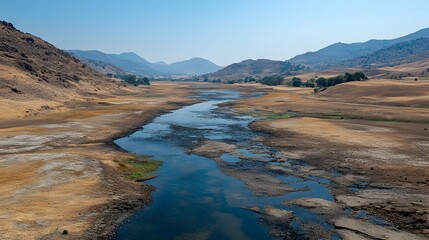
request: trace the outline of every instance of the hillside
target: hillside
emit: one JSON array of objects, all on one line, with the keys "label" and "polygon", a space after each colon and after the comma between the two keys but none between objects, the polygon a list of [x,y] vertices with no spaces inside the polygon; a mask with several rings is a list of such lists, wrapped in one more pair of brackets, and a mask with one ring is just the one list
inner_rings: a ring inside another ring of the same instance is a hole
[{"label": "hillside", "polygon": [[113,64],[100,61],[92,60],[81,59],[79,60],[83,62],[93,69],[100,73],[104,75],[109,74],[126,74],[126,71]]},{"label": "hillside", "polygon": [[28,112],[42,108],[45,109],[51,109],[68,101],[79,101],[89,97],[105,95],[118,88],[118,82],[114,80],[106,78],[77,59],[62,51],[45,41],[28,33],[24,33],[16,29],[12,24],[2,21],[0,21],[0,101],[2,101],[0,111],[4,114],[10,109],[20,110]]},{"label": "hillside", "polygon": [[[67,52],[80,59],[88,61],[94,61],[100,64],[111,64],[128,72],[139,75],[155,75],[158,73],[151,67],[151,63],[134,53],[108,54],[99,51],[95,51],[91,50],[90,51],[72,50],[68,50]],[[95,67],[92,64],[91,67]]]},{"label": "hillside", "polygon": [[296,64],[300,64],[316,69],[324,69],[334,67],[339,63],[351,59],[356,58],[370,54],[375,52],[379,50],[398,43],[413,40],[420,38],[429,38],[429,28],[426,28],[411,34],[401,37],[395,39],[387,40],[370,40],[366,42],[360,43],[336,43],[326,47],[314,52],[308,52],[304,54],[298,55],[290,59],[289,61]]},{"label": "hillside", "polygon": [[397,106],[420,107],[429,108],[429,85],[429,81],[397,80],[394,81],[390,80],[369,80],[371,81],[359,82],[350,82],[333,86],[315,96],[319,99],[331,100],[335,99],[339,101],[368,104],[375,103],[383,105]]},{"label": "hillside", "polygon": [[243,79],[247,77],[252,77],[257,79],[265,76],[274,75],[287,75],[304,69],[304,66],[292,64],[286,61],[277,61],[265,59],[259,59],[257,60],[246,60],[239,63],[235,63],[228,66],[214,73],[203,76],[203,78],[206,78],[210,80],[215,80],[219,79],[224,80],[236,80]]},{"label": "hillside", "polygon": [[382,49],[370,54],[356,58],[345,61],[338,64],[339,66],[344,67],[356,67],[371,68],[389,66],[399,65],[401,64],[420,61],[425,59],[429,59],[429,38],[419,38],[419,39],[402,42],[398,43]]},{"label": "hillside", "polygon": [[[168,64],[161,62],[152,63],[134,53],[108,54],[97,51],[68,50],[68,52],[81,59],[89,61],[95,61],[99,64],[111,64],[116,66],[127,72],[142,76],[156,77],[161,76],[165,77],[177,75],[191,76],[209,73],[219,70],[221,67],[208,60],[200,58],[193,58],[189,60]],[[93,64],[91,67],[95,67]]]}]

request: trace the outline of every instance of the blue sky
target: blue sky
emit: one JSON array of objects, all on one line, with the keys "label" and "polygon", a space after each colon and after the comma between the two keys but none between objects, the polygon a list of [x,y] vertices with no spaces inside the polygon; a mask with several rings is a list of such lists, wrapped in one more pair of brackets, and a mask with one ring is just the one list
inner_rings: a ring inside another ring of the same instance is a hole
[{"label": "blue sky", "polygon": [[0,19],[12,22],[17,28],[41,37],[62,49],[98,50],[109,53],[117,53],[133,51],[150,61],[163,61],[170,62],[197,57],[207,58],[220,65],[226,65],[246,59],[266,58],[280,60],[286,60],[297,54],[316,50],[336,42],[355,42],[373,39],[389,39],[408,34],[429,26],[428,0],[293,0],[36,0],[0,0]]}]

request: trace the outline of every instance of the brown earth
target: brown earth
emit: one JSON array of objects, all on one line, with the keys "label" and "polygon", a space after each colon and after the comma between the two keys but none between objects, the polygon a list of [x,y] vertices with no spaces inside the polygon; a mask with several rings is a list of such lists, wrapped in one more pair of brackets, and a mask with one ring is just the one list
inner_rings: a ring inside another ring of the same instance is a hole
[{"label": "brown earth", "polygon": [[[314,94],[311,89],[257,86],[252,87],[268,92],[265,96],[237,101],[224,106],[236,108],[239,112],[272,119],[254,122],[251,127],[256,130],[265,132],[266,136],[262,140],[266,145],[280,149],[290,159],[298,160],[308,164],[295,171],[276,166],[271,167],[290,175],[294,175],[305,172],[315,176],[321,176],[332,181],[330,187],[336,198],[336,205],[325,207],[331,210],[324,212],[341,231],[341,236],[368,238],[380,238],[379,226],[375,225],[372,229],[366,226],[369,222],[362,223],[362,228],[356,229],[352,226],[344,226],[343,223],[354,222],[337,218],[343,215],[343,209],[350,208],[354,212],[365,210],[390,222],[397,228],[399,239],[406,239],[410,232],[415,239],[429,237],[429,220],[429,112],[427,94],[429,90],[429,81],[402,81],[372,80],[365,82],[358,82],[342,84],[327,90],[321,94]],[[286,204],[296,204],[320,210],[326,205],[323,201],[315,203],[304,201]],[[384,235],[394,234],[387,227]]]},{"label": "brown earth", "polygon": [[21,32],[11,24],[0,20],[0,119],[12,117],[18,117],[33,116],[45,111],[56,112],[60,112],[67,110],[67,106],[76,102],[82,102],[108,96],[113,93],[116,94],[120,91],[127,92],[129,88],[124,88],[124,84],[116,79],[107,78],[89,67],[84,63],[75,58],[42,39],[28,33]]},{"label": "brown earth", "polygon": [[[186,97],[194,90],[189,84],[160,83],[147,87],[135,88],[132,93],[81,103],[62,112],[52,112],[46,111],[37,116],[31,116],[21,119],[14,118],[14,114],[1,116],[0,125],[0,187],[0,239],[93,239],[106,237],[125,216],[149,203],[152,187],[126,180],[118,173],[118,163],[134,156],[118,149],[111,141],[141,126],[161,113],[195,102]],[[67,229],[68,235],[61,235]],[[17,109],[17,114],[23,113]]]}]

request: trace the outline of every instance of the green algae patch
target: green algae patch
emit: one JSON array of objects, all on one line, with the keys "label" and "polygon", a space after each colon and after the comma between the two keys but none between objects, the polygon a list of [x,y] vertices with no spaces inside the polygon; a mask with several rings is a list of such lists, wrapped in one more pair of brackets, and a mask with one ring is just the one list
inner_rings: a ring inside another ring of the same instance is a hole
[{"label": "green algae patch", "polygon": [[127,158],[119,160],[115,160],[117,163],[122,174],[127,180],[135,181],[139,182],[148,180],[156,177],[155,171],[161,166],[162,162],[151,159],[150,156],[134,156],[136,157]]}]

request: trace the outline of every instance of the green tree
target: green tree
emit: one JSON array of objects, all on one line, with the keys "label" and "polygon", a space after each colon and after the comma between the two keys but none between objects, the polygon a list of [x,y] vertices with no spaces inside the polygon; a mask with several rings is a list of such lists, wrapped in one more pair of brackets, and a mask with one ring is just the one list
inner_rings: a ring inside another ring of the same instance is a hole
[{"label": "green tree", "polygon": [[328,86],[334,86],[336,85],[344,82],[344,77],[343,75],[339,75],[334,77],[328,78]]},{"label": "green tree", "polygon": [[315,81],[314,79],[309,79],[311,80],[307,80],[304,84],[305,88],[306,87],[314,88],[315,86],[314,80]]},{"label": "green tree", "polygon": [[328,82],[326,78],[322,77],[319,77],[316,81],[316,85],[319,87],[326,87],[328,86]]},{"label": "green tree", "polygon": [[262,84],[271,86],[280,85],[283,83],[283,77],[278,75],[275,75],[271,76],[267,76],[261,79],[259,82]]},{"label": "green tree", "polygon": [[303,84],[301,79],[296,77],[293,77],[291,83],[292,86],[295,87],[301,87],[302,85]]},{"label": "green tree", "polygon": [[137,80],[137,84],[148,85],[150,85],[150,82],[148,78],[146,77],[142,77],[144,78],[138,78]]},{"label": "green tree", "polygon": [[368,80],[368,79],[363,72],[356,72],[353,74],[355,81],[361,81]]}]

